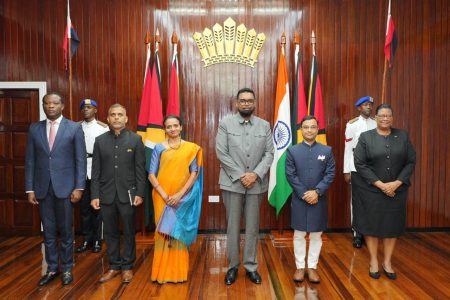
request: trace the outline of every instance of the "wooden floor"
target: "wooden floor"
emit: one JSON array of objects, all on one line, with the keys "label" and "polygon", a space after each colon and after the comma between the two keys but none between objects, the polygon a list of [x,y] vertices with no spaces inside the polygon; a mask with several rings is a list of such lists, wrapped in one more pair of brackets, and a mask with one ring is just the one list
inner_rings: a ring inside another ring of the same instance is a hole
[{"label": "wooden floor", "polygon": [[330,233],[326,235],[319,263],[319,273],[322,279],[320,284],[311,285],[307,282],[296,284],[291,279],[295,268],[292,244],[292,233],[287,232],[283,234],[262,234],[258,248],[259,271],[263,280],[262,285],[255,285],[245,278],[245,269],[240,268],[237,282],[231,286],[226,286],[223,281],[226,270],[226,239],[224,235],[201,235],[191,249],[189,279],[188,283],[160,285],[149,281],[152,261],[153,247],[151,236],[143,238],[138,236],[137,257],[134,280],[129,284],[122,284],[119,277],[105,284],[97,283],[98,278],[107,268],[107,260],[105,250],[97,254],[91,252],[75,255],[74,282],[63,288],[59,279],[42,288],[37,287],[37,283],[44,269],[42,237],[30,237],[0,238],[0,299],[197,299],[450,299],[450,233],[409,233],[400,239],[397,245],[393,265],[398,275],[398,280],[392,281],[383,276],[378,280],[371,279],[368,275],[368,256],[367,249],[353,249],[351,245],[351,235],[347,233]]}]

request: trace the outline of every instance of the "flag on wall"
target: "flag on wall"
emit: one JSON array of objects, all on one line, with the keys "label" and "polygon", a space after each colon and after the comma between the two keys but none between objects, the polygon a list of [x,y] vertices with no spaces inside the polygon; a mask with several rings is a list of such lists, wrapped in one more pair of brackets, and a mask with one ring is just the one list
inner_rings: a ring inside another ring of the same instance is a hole
[{"label": "flag on wall", "polygon": [[174,46],[171,70],[169,85],[169,91],[168,102],[167,106],[166,115],[175,115],[181,117],[181,98],[179,84],[179,71],[178,62],[177,43],[175,43]]},{"label": "flag on wall", "polygon": [[[163,128],[163,119],[162,108],[160,75],[159,54],[158,43],[155,43],[155,53],[153,65],[151,62],[150,44],[147,45],[147,55],[143,89],[140,110],[138,120],[138,127],[137,133],[141,136],[145,146],[146,164],[146,170],[149,170],[151,155],[156,144],[164,141],[165,135]],[[151,187],[148,182],[146,189],[146,193],[144,201],[145,219],[145,225],[147,226],[150,222],[152,215],[152,208]]]},{"label": "flag on wall", "polygon": [[[68,65],[68,59],[69,59],[71,59],[74,55],[80,43],[78,36],[73,25],[71,21],[70,14],[70,10],[69,1],[67,1],[67,23],[63,42],[64,56],[64,62],[65,68],[67,71]],[[69,51],[68,49],[69,45],[69,40],[70,38],[71,56],[70,58],[69,57]]]},{"label": "flag on wall", "polygon": [[300,123],[303,118],[308,114],[307,105],[303,80],[302,66],[301,62],[300,51],[300,45],[296,43],[295,52],[295,69],[296,67],[295,76],[295,80],[294,97],[292,125],[293,131],[293,144],[302,143],[303,139],[300,128]]},{"label": "flag on wall", "polygon": [[392,68],[394,61],[394,57],[398,42],[394,24],[391,13],[391,1],[389,1],[388,14],[387,20],[386,37],[384,48],[384,52],[387,60],[389,63],[389,68]]},{"label": "flag on wall", "polygon": [[318,72],[318,65],[315,53],[313,55],[312,63],[311,67],[310,84],[308,98],[308,115],[313,115],[318,120],[319,124],[319,132],[316,141],[321,143],[325,145],[327,144],[326,139],[325,122],[323,102],[321,87],[320,78]]},{"label": "flag on wall", "polygon": [[270,169],[268,199],[270,204],[276,208],[276,214],[278,216],[287,199],[292,194],[292,189],[286,178],[285,166],[286,154],[286,150],[292,143],[291,119],[290,114],[290,103],[288,77],[287,73],[285,56],[283,45],[281,48],[279,61],[277,82],[275,108],[273,140],[274,144],[274,159]]}]

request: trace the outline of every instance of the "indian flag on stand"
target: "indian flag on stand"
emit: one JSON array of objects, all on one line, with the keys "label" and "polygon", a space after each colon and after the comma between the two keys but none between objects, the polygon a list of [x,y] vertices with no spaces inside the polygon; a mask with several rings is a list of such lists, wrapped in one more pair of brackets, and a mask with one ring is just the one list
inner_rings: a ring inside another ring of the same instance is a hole
[{"label": "indian flag on stand", "polygon": [[275,108],[273,140],[274,144],[274,159],[270,169],[269,188],[268,195],[269,193],[269,203],[276,208],[277,217],[289,196],[291,195],[292,189],[287,180],[285,170],[286,150],[292,143],[289,88],[284,49],[284,45],[281,48],[278,71]]}]

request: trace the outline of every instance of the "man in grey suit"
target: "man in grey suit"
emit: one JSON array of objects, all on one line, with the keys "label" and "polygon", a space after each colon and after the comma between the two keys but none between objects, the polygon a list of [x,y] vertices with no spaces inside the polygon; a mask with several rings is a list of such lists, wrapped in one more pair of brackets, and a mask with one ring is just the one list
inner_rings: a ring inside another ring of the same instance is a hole
[{"label": "man in grey suit", "polygon": [[[25,174],[25,187],[29,202],[34,205],[39,205],[40,214],[43,227],[45,251],[45,257],[48,267],[46,274],[39,281],[40,286],[47,284],[58,276],[59,272],[58,262],[61,262],[62,280],[63,285],[69,284],[73,279],[72,273],[73,263],[73,204],[80,200],[85,187],[86,171],[86,149],[83,131],[80,124],[71,121],[61,116],[64,108],[64,99],[59,94],[51,93],[43,96],[43,109],[48,119],[30,125],[26,151]],[[58,250],[58,231],[60,237]]]},{"label": "man in grey suit", "polygon": [[245,238],[243,262],[246,273],[250,280],[257,284],[261,284],[261,277],[257,271],[257,248],[259,229],[259,214],[260,206],[263,195],[268,189],[268,171],[273,160],[273,150],[272,133],[268,122],[253,115],[256,102],[254,90],[247,88],[243,88],[237,92],[236,106],[238,113],[226,117],[220,122],[216,139],[216,154],[221,163],[219,181],[227,214],[227,255],[229,263],[228,270],[224,281],[228,286],[235,282],[240,262],[240,227],[242,211],[244,209],[245,221]]}]

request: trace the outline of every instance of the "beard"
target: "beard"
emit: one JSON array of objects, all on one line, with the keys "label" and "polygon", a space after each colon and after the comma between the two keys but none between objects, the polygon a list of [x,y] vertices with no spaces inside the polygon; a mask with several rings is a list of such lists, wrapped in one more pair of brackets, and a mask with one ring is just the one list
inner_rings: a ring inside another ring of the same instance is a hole
[{"label": "beard", "polygon": [[249,117],[253,114],[254,110],[254,108],[250,108],[252,109],[238,109],[240,115],[245,118],[245,117]]}]

